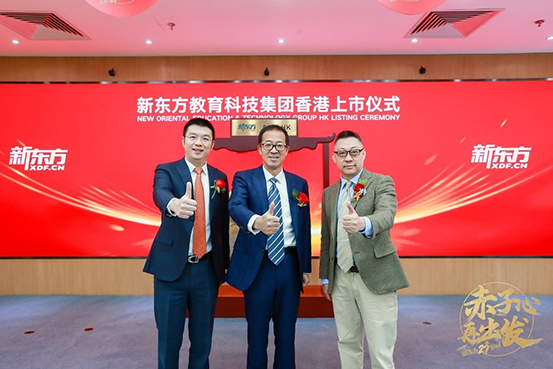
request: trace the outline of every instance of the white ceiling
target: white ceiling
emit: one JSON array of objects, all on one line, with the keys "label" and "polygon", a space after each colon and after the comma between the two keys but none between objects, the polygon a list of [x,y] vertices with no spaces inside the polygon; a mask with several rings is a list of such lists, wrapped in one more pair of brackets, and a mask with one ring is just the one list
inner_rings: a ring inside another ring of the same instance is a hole
[{"label": "white ceiling", "polygon": [[[421,54],[553,52],[553,40],[547,40],[553,33],[553,0],[447,0],[435,10],[505,9],[466,38],[422,38],[416,44],[405,36],[424,14],[404,15],[390,10],[376,0],[160,0],[146,11],[131,17],[114,17],[97,10],[84,0],[0,0],[0,11],[52,11],[88,36],[90,40],[29,40],[0,23],[0,56],[181,56],[204,55],[335,55],[358,54]],[[546,20],[539,28],[534,22],[540,19]],[[170,21],[176,24],[172,31],[167,25]],[[153,41],[149,46],[144,42],[148,39]],[[11,43],[15,39],[20,40],[18,45]],[[280,45],[278,39],[285,39]]]}]

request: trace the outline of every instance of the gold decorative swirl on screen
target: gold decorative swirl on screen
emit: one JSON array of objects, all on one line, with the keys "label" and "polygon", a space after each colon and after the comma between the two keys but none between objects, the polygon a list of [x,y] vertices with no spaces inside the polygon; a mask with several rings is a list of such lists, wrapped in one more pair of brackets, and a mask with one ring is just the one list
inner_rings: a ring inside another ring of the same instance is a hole
[{"label": "gold decorative swirl on screen", "polygon": [[459,208],[494,196],[530,180],[549,170],[549,168],[523,178],[526,172],[520,171],[496,183],[490,181],[486,172],[476,167],[466,169],[466,164],[448,173],[450,168],[445,169],[414,192],[400,201],[394,223],[403,223],[427,217]]},{"label": "gold decorative swirl on screen", "polygon": [[124,192],[116,192],[112,190],[102,190],[93,186],[85,187],[81,196],[71,196],[41,183],[31,178],[24,173],[16,169],[10,167],[3,163],[1,164],[16,175],[10,176],[0,172],[1,176],[23,187],[40,194],[72,206],[103,215],[136,223],[153,226],[159,226],[160,222],[159,211],[147,205],[130,195]]}]

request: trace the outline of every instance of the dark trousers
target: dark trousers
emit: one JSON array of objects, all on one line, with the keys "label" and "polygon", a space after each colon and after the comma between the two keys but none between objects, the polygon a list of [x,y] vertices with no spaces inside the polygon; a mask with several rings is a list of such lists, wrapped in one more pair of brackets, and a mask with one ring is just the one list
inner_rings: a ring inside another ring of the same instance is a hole
[{"label": "dark trousers", "polygon": [[274,340],[275,344],[274,369],[295,369],[295,328],[299,306],[301,279],[298,275],[298,256],[295,250],[286,254],[282,262],[277,267],[265,256],[258,273],[250,287],[244,291],[246,320],[248,324],[248,344],[247,369],[267,369],[267,350],[270,319],[273,319]]},{"label": "dark trousers", "polygon": [[168,282],[154,279],[154,308],[155,318],[158,329],[158,369],[177,369],[179,362],[179,353],[182,343],[187,310],[189,315],[189,321],[188,326],[190,343],[188,369],[204,369],[209,368],[209,356],[211,348],[215,309],[219,286],[211,259],[207,258],[196,264],[187,263],[183,273],[175,282]]}]

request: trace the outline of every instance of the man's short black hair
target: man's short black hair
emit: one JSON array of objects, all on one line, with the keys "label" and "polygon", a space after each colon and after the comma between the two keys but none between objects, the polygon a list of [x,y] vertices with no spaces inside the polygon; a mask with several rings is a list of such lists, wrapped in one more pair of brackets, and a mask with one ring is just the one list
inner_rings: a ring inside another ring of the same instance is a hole
[{"label": "man's short black hair", "polygon": [[215,140],[215,131],[213,125],[208,120],[201,118],[193,118],[186,123],[183,130],[183,136],[185,136],[187,131],[189,127],[193,125],[197,125],[201,127],[206,127],[210,129],[212,133],[212,140]]},{"label": "man's short black hair", "polygon": [[336,136],[336,137],[334,141],[334,145],[338,140],[343,139],[349,138],[351,137],[355,138],[361,142],[362,144],[362,141],[358,133],[351,131],[346,130],[341,132]]},{"label": "man's short black hair", "polygon": [[263,134],[268,131],[273,130],[277,130],[283,132],[285,136],[285,144],[289,146],[289,137],[288,133],[285,128],[279,125],[273,124],[265,126],[261,129],[261,130],[258,135],[258,143],[261,143]]}]

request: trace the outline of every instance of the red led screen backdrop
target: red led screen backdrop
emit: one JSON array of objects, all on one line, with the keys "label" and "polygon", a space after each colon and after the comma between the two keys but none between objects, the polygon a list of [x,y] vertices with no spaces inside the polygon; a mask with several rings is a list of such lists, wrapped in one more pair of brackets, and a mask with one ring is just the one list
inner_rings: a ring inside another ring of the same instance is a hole
[{"label": "red led screen backdrop", "polygon": [[[324,169],[325,153],[332,152],[332,144],[325,144],[333,134],[345,129],[354,130],[361,134],[367,153],[365,165],[368,170],[391,175],[395,180],[399,204],[392,236],[401,256],[553,256],[553,152],[551,145],[553,134],[553,81],[466,82],[372,82],[222,83],[92,84],[0,84],[1,133],[0,138],[1,238],[0,257],[114,257],[145,257],[160,221],[160,215],[152,200],[153,175],[156,164],[183,158],[182,128],[186,120],[198,116],[210,119],[215,126],[218,149],[211,152],[208,162],[226,172],[231,179],[236,171],[260,165],[262,160],[256,151],[236,152],[230,118],[298,118],[298,143],[311,138],[321,143],[296,149],[286,159],[285,168],[306,178],[309,182],[314,254],[319,252],[321,201],[325,177],[332,183],[340,177],[330,156],[328,170]],[[248,131],[248,124],[238,130]]]}]

